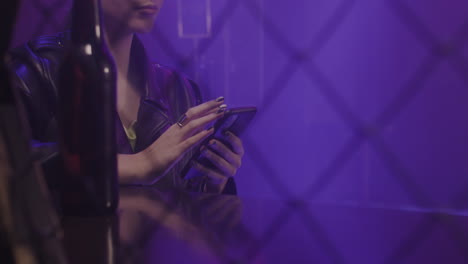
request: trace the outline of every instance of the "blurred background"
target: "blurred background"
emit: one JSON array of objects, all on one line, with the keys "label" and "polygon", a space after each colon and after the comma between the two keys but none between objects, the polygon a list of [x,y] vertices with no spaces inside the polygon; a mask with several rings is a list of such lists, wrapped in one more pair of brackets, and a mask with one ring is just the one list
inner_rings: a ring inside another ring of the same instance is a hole
[{"label": "blurred background", "polygon": [[[464,214],[468,194],[468,2],[461,0],[363,0],[359,1],[347,0],[166,0],[152,34],[141,36],[152,60],[182,71],[200,85],[205,101],[224,94],[229,106],[255,105],[260,109],[255,121],[243,138],[246,151],[244,163],[236,178],[240,196],[280,200],[305,200],[324,203],[417,210],[447,211]],[[63,0],[22,0],[12,48],[42,34],[52,34],[63,29],[71,2]]]}]

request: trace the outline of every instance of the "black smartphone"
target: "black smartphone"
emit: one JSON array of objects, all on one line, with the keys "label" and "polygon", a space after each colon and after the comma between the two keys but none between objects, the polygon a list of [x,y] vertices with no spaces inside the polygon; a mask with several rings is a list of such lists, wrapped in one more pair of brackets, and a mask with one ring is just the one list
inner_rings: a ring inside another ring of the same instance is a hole
[{"label": "black smartphone", "polygon": [[[257,111],[257,107],[238,107],[236,108],[227,109],[223,117],[215,122],[214,127],[214,131],[212,135],[207,138],[202,142],[201,146],[205,145],[212,139],[216,139],[222,142],[227,146],[231,148],[229,142],[225,141],[222,133],[226,131],[231,132],[240,138],[244,132],[247,128],[255,116]],[[197,175],[197,172],[193,169],[191,169],[191,161],[195,160],[201,164],[208,167],[212,166],[211,162],[206,159],[207,158],[201,156],[200,148],[195,152],[191,159],[182,171],[182,177],[188,179],[193,177]]]}]

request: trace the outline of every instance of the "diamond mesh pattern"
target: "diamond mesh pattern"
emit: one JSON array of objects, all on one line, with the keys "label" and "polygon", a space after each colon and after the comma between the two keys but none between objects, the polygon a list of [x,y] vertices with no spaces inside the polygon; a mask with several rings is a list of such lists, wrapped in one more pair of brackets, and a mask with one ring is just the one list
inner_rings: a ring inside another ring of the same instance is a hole
[{"label": "diamond mesh pattern", "polygon": [[[352,134],[336,154],[315,177],[312,183],[302,195],[290,189],[276,168],[269,160],[268,156],[257,143],[254,135],[247,135],[244,140],[249,152],[249,156],[273,191],[280,197],[288,202],[271,221],[262,235],[256,238],[252,237],[253,245],[245,256],[247,261],[255,258],[259,253],[277,234],[293,215],[299,215],[307,227],[307,231],[323,245],[322,249],[331,257],[333,263],[347,263],[345,258],[307,207],[304,201],[316,198],[320,193],[329,188],[338,174],[360,149],[364,145],[368,145],[379,157],[388,169],[395,180],[414,205],[429,208],[440,208],[441,204],[424,190],[413,178],[413,174],[384,139],[383,132],[398,117],[405,114],[405,110],[424,90],[429,78],[434,74],[440,64],[447,62],[451,70],[468,86],[468,62],[465,57],[464,50],[468,40],[468,20],[455,30],[453,35],[447,40],[440,39],[420,17],[407,0],[385,0],[386,9],[402,24],[427,52],[408,79],[398,90],[397,94],[370,120],[366,120],[356,113],[330,77],[322,70],[316,59],[327,46],[334,35],[344,24],[359,2],[354,0],[342,0],[337,6],[318,32],[312,35],[311,41],[299,48],[278,25],[281,21],[266,14],[263,0],[227,0],[213,3],[212,25],[210,36],[194,40],[194,46],[182,50],[178,49],[177,38],[170,35],[160,27],[156,27],[150,38],[166,56],[172,59],[177,68],[197,76],[200,65],[200,59],[210,52],[214,44],[229,33],[227,27],[237,11],[244,10],[259,27],[264,38],[274,44],[275,49],[287,59],[271,83],[262,90],[259,118],[269,113],[296,73],[300,71],[321,95],[329,107],[335,111],[341,121],[348,127]],[[455,243],[463,256],[468,262],[468,238],[447,214],[434,213],[432,217],[424,220],[400,243],[386,259],[386,263],[401,263],[412,255],[431,233],[436,226],[442,226]],[[56,31],[62,29],[62,23],[56,14],[66,6],[67,1],[57,0],[31,0],[23,7],[38,14],[38,22],[24,32],[24,38],[29,39],[48,31]],[[468,185],[451,200],[450,207],[463,209],[466,205]],[[204,83],[208,80],[196,80]]]}]

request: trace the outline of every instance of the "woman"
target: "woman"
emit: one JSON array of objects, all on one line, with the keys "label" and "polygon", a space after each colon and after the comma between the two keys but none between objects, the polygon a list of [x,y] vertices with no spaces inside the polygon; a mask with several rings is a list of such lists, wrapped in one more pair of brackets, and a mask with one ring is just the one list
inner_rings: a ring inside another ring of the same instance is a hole
[{"label": "woman", "polygon": [[[204,155],[213,163],[214,167],[207,167],[195,162],[191,165],[200,172],[200,177],[191,181],[181,180],[182,176],[178,174],[187,161],[186,155],[212,133],[212,129],[204,129],[221,116],[226,107],[223,96],[202,104],[197,86],[190,80],[178,73],[160,65],[148,63],[143,46],[134,33],[150,33],[164,0],[102,0],[102,11],[108,46],[114,58],[117,68],[117,110],[119,118],[116,122],[119,182],[123,184],[135,184],[165,186],[183,186],[187,188],[215,192],[236,192],[231,178],[240,166],[244,152],[242,141],[236,136],[228,131],[225,135],[229,147],[218,140],[211,140],[207,146],[202,146]],[[69,42],[69,33],[62,33],[57,35],[39,38],[12,52],[10,65],[16,76],[16,81],[29,117],[36,149],[43,149],[41,157],[46,171],[52,161],[48,157],[53,146],[46,142],[56,142],[57,138],[56,131],[55,106],[57,102],[57,69],[64,52]]]}]

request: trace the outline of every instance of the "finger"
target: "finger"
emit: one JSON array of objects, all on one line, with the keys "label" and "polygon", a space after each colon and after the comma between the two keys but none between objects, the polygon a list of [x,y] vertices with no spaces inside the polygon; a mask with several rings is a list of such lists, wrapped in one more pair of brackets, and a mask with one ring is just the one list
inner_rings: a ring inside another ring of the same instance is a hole
[{"label": "finger", "polygon": [[201,143],[204,139],[211,135],[214,131],[214,129],[212,126],[211,128],[207,130],[203,130],[199,132],[185,140],[180,143],[179,146],[181,148],[181,152],[184,153],[188,150],[196,146]]},{"label": "finger", "polygon": [[224,115],[224,109],[223,111],[209,114],[198,118],[189,122],[184,126],[181,128],[183,133],[183,138],[187,138],[201,131],[210,123],[218,119]]},{"label": "finger", "polygon": [[244,149],[243,145],[242,140],[233,133],[229,131],[225,131],[223,134],[224,138],[231,144],[232,149],[234,152],[242,157],[244,154]]},{"label": "finger", "polygon": [[211,183],[214,184],[220,184],[224,183],[227,179],[227,177],[216,171],[212,169],[210,169],[203,165],[195,161],[193,162],[192,163],[192,167],[204,175],[205,175],[209,178]]},{"label": "finger", "polygon": [[[227,109],[227,105],[225,104],[223,104],[218,107],[211,110],[206,113],[205,116],[211,114],[219,114],[225,112]],[[213,121],[212,122],[207,124],[207,127],[214,126],[214,123],[217,121],[215,120]]]},{"label": "finger", "polygon": [[[206,114],[215,113],[219,111],[222,111],[227,109],[227,105],[225,104],[221,104],[221,105],[210,110],[206,112]],[[223,110],[220,110],[221,109]]]},{"label": "finger", "polygon": [[237,168],[232,165],[220,156],[214,152],[207,148],[203,151],[202,155],[212,162],[213,165],[225,175],[229,176],[233,176],[237,173]]},{"label": "finger", "polygon": [[206,102],[191,108],[185,113],[186,117],[188,121],[192,120],[196,118],[204,115],[222,105],[223,105],[224,101],[224,97],[218,97],[217,99]]},{"label": "finger", "polygon": [[235,167],[240,169],[241,163],[241,156],[235,153],[228,147],[220,141],[213,139],[208,143],[208,146],[224,159]]}]

